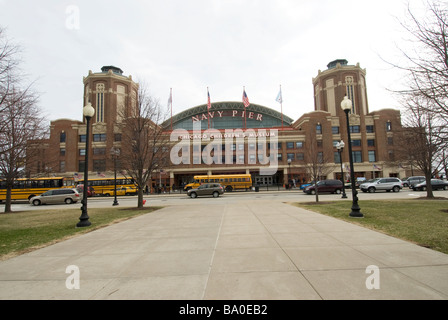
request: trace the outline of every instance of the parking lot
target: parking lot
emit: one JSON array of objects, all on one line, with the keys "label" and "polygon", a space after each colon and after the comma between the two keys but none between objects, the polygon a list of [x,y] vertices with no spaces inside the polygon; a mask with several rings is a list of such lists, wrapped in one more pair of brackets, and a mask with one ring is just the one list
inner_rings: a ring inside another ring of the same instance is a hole
[{"label": "parking lot", "polygon": [[[214,201],[231,202],[236,202],[256,199],[273,200],[289,202],[306,202],[315,201],[315,195],[307,195],[299,189],[277,191],[273,190],[268,191],[260,190],[260,192],[248,191],[227,192],[217,198],[207,197],[192,199],[185,193],[166,193],[151,195],[143,195],[146,202],[145,206],[152,205],[152,206],[177,205],[181,206],[185,204],[190,204],[194,203],[199,205],[206,204]],[[426,196],[426,192],[415,191],[405,188],[398,192],[391,192],[379,191],[375,193],[368,193],[358,192],[358,197],[360,201],[364,200],[385,199],[413,199]],[[51,209],[65,208],[69,206],[77,207],[81,208],[81,202],[69,205],[65,204],[38,206],[34,206],[26,202],[12,203],[12,211],[19,211]],[[115,197],[93,197],[88,199],[88,207],[107,207],[112,205]],[[333,201],[340,200],[351,201],[352,197],[351,193],[351,189],[346,190],[347,199],[342,199],[340,194],[319,194],[319,201]],[[137,196],[123,196],[117,198],[120,206],[132,207],[137,205]],[[433,192],[435,197],[448,197],[448,190]],[[4,211],[4,204],[0,204],[0,210]]]}]

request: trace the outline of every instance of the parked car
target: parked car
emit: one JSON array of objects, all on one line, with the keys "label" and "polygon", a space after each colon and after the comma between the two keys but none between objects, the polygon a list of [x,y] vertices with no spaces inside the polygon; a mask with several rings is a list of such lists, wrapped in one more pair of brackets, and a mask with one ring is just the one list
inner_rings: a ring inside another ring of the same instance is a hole
[{"label": "parked car", "polygon": [[418,184],[425,181],[425,177],[423,176],[414,176],[410,177],[405,180],[403,180],[403,187],[407,187],[412,188],[413,185]]},{"label": "parked car", "polygon": [[222,185],[218,183],[205,183],[207,184],[203,184],[198,187],[197,188],[188,190],[188,194],[191,198],[195,198],[199,196],[212,196],[215,198],[220,197],[218,196],[224,194],[224,189]]},{"label": "parked car", "polygon": [[317,184],[317,189],[319,194],[324,193],[333,193],[340,194],[342,191],[343,186],[341,181],[339,180],[321,180],[323,181],[318,181],[315,185],[311,185],[307,187],[303,190],[304,193],[309,194],[315,194],[316,192],[316,186]]},{"label": "parked car", "polygon": [[[431,179],[431,185],[433,190],[447,190],[448,186],[448,182],[438,179]],[[425,181],[418,184],[413,185],[412,188],[415,191],[425,191],[426,189],[426,181]]]},{"label": "parked car", "polygon": [[388,192],[392,191],[395,192],[399,192],[402,188],[402,181],[398,178],[390,177],[388,178],[378,178],[374,179],[371,181],[364,183],[360,185],[360,189],[364,192],[368,192],[372,193],[380,190],[384,190]]},{"label": "parked car", "polygon": [[34,197],[29,200],[30,204],[37,206],[43,204],[49,204],[64,203],[68,204],[75,203],[80,199],[80,195],[76,189],[64,188],[56,189],[49,190],[40,195]]}]

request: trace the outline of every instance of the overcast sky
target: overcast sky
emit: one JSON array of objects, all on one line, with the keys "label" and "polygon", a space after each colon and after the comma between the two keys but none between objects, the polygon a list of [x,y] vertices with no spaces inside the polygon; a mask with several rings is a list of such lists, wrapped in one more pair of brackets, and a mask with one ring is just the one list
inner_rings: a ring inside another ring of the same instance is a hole
[{"label": "overcast sky", "polygon": [[[326,71],[328,62],[338,59],[347,59],[350,65],[360,64],[367,72],[367,89],[370,111],[386,108],[399,108],[394,98],[387,90],[401,77],[381,59],[396,62],[400,59],[398,48],[407,36],[396,19],[404,19],[407,1],[399,0],[169,0],[128,1],[39,0],[0,0],[0,26],[4,28],[9,39],[22,47],[22,66],[30,81],[35,81],[34,88],[41,93],[40,107],[50,120],[65,118],[81,120],[83,103],[83,76],[88,76],[88,71],[99,72],[102,66],[113,65],[121,68],[126,76],[132,75],[134,81],[144,81],[148,86],[150,93],[166,106],[171,87],[173,91],[173,112],[176,113],[207,102],[207,86],[212,102],[241,100],[244,85],[249,101],[280,111],[280,104],[275,101],[281,84],[283,97],[283,113],[295,120],[305,113],[314,110],[312,78],[317,76],[319,70]],[[411,7],[418,8],[422,1],[411,0]]]}]

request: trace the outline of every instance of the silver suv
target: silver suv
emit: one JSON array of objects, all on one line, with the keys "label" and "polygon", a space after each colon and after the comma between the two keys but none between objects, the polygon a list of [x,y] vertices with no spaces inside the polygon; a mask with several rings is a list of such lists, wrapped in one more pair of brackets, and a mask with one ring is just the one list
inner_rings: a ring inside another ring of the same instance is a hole
[{"label": "silver suv", "polygon": [[222,185],[218,183],[208,183],[200,185],[198,188],[188,190],[188,194],[191,198],[195,198],[199,196],[204,196],[211,195],[216,198],[223,194],[224,190]]},{"label": "silver suv", "polygon": [[30,204],[37,206],[43,204],[65,203],[67,204],[76,203],[80,199],[80,195],[76,189],[64,188],[49,190],[38,196],[34,197],[29,200]]},{"label": "silver suv", "polygon": [[360,189],[364,192],[368,192],[372,193],[377,191],[378,190],[384,190],[388,192],[392,191],[395,192],[399,192],[402,188],[402,181],[398,178],[388,177],[390,178],[378,178],[360,185]]}]

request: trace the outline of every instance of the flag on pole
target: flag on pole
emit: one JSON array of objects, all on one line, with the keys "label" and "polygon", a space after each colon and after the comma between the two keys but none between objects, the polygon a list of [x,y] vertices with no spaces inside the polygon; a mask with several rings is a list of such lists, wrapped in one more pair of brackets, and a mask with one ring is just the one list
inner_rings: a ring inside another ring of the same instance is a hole
[{"label": "flag on pole", "polygon": [[170,87],[170,95],[168,101],[168,105],[171,105],[172,101],[172,92]]},{"label": "flag on pole", "polygon": [[280,86],[279,92],[276,98],[276,101],[280,103],[281,107],[281,114],[282,120],[281,118],[282,124],[282,131],[283,129],[283,118],[282,103],[283,102],[282,98],[281,85]]},{"label": "flag on pole", "polygon": [[209,110],[211,108],[211,104],[210,95],[207,87],[207,94],[208,98],[207,103],[207,109]]},{"label": "flag on pole", "polygon": [[168,101],[169,106],[170,105],[171,113],[170,124],[171,122],[170,126],[171,124],[171,130],[173,130],[173,119],[172,104],[172,88],[170,88],[170,95]]},{"label": "flag on pole", "polygon": [[248,97],[245,91],[245,89],[243,89],[243,96],[242,98],[244,106],[247,108],[250,104]]},{"label": "flag on pole", "polygon": [[281,103],[283,102],[282,97],[281,87],[280,90],[276,98],[276,101],[280,103]]},{"label": "flag on pole", "polygon": [[380,170],[382,169],[375,164],[373,164],[373,168],[379,170]]}]

